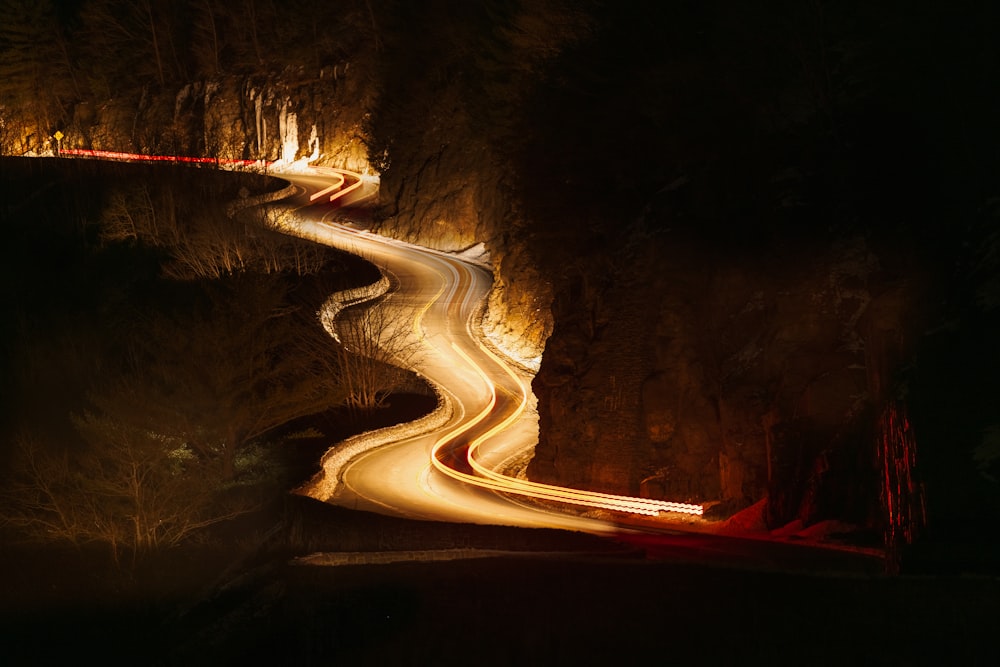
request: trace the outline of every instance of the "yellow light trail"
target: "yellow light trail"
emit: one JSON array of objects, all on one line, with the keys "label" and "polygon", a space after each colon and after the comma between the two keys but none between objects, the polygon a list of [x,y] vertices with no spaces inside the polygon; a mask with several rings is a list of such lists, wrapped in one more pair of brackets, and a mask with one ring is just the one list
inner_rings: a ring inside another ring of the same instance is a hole
[{"label": "yellow light trail", "polygon": [[336,178],[338,178],[338,181],[324,189],[315,193],[310,196],[310,202],[314,202],[321,197],[341,188],[346,181],[344,174],[339,173],[331,170],[331,174]]},{"label": "yellow light trail", "polygon": [[[656,515],[662,512],[674,512],[697,515],[701,515],[704,509],[701,505],[681,503],[587,491],[523,480],[498,473],[484,466],[475,459],[476,452],[486,441],[502,432],[517,420],[527,405],[527,394],[521,381],[503,361],[487,348],[480,344],[480,349],[511,377],[521,390],[521,397],[517,408],[503,420],[475,439],[468,445],[467,460],[472,469],[482,477],[474,477],[447,467],[435,454],[467,428],[450,434],[439,442],[433,455],[435,467],[453,477],[457,474],[467,483],[505,492],[537,498],[641,514]],[[478,423],[493,410],[497,403],[496,386],[479,366],[460,348],[453,344],[453,348],[481,377],[490,389],[491,399],[487,407],[470,424],[469,428]]]},{"label": "yellow light trail", "polygon": [[[667,512],[702,515],[704,509],[701,505],[610,494],[534,482],[505,475],[487,467],[477,460],[477,454],[493,439],[509,428],[520,418],[528,403],[528,393],[523,382],[505,362],[486,346],[479,342],[466,321],[466,330],[481,352],[513,382],[519,396],[511,394],[517,405],[507,416],[465,444],[460,439],[488,419],[498,406],[497,385],[477,362],[457,344],[451,342],[451,349],[484,381],[490,400],[481,411],[440,436],[431,448],[429,466],[450,478],[472,486],[503,494],[510,494],[542,500],[652,516]],[[444,284],[413,316],[412,331],[419,340],[426,341],[422,325],[423,318],[432,306],[443,298],[453,299],[462,280],[458,270],[461,260],[428,250],[422,250],[426,254],[440,258],[453,279],[450,285],[444,274],[436,269]],[[331,202],[362,186],[363,176],[343,169],[322,168],[325,172],[338,179],[337,183],[312,195],[309,201],[315,201],[332,191]],[[370,234],[367,239],[387,245],[392,243]],[[356,179],[350,186],[340,189],[347,178]],[[459,462],[470,471],[459,469]]]}]

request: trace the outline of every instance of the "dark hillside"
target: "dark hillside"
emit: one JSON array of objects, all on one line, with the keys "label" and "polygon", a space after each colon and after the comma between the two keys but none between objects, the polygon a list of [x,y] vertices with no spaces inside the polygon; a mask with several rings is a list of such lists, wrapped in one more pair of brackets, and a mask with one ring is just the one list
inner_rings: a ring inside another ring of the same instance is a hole
[{"label": "dark hillside", "polygon": [[229,203],[282,186],[276,179],[198,169],[74,161],[3,159],[2,178],[4,196],[2,274],[6,312],[2,334],[3,419],[0,423],[0,452],[3,458],[2,528],[12,541],[26,539],[83,546],[103,545],[116,559],[202,539],[198,531],[265,505],[308,477],[318,463],[317,441],[329,447],[337,438],[377,425],[420,416],[435,404],[412,378],[385,388],[410,392],[386,403],[398,409],[347,409],[335,342],[321,326],[317,313],[332,292],[376,281],[377,269],[361,259],[275,232],[270,225],[275,209],[246,208],[229,217]]}]

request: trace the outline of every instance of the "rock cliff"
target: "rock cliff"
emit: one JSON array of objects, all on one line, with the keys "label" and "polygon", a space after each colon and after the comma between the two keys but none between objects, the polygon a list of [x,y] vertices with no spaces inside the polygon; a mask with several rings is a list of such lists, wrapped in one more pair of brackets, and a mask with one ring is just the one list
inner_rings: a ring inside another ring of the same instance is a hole
[{"label": "rock cliff", "polygon": [[[373,0],[363,8],[325,16],[328,33],[295,34],[297,23],[265,22],[230,13],[210,18],[233,30],[219,43],[203,16],[191,72],[152,51],[120,95],[53,90],[44,114],[28,95],[5,98],[1,139],[5,152],[41,151],[58,125],[71,146],[272,160],[304,157],[381,176],[380,206],[372,223],[383,232],[452,252],[484,244],[495,274],[483,327],[532,365],[542,361],[534,383],[542,435],[528,473],[538,480],[682,500],[718,500],[730,511],[767,496],[770,522],[840,516],[875,525],[881,491],[875,446],[880,412],[893,400],[924,408],[912,421],[934,438],[923,447],[962,472],[938,481],[981,484],[976,467],[996,472],[995,415],[979,408],[952,454],[933,408],[942,398],[937,380],[949,376],[948,341],[962,341],[982,353],[986,338],[970,334],[972,328],[996,324],[996,198],[998,100],[975,93],[990,78],[986,58],[968,59],[970,52],[996,54],[988,9],[962,17],[899,13],[867,3],[783,3],[783,11],[763,12],[732,0],[668,5],[544,2],[419,3]],[[927,35],[936,30],[949,45],[922,69]],[[166,17],[163,24],[135,22],[136,48],[148,48],[142,25],[166,35]],[[60,51],[37,40],[20,58]],[[86,11],[93,3],[83,2],[79,22],[101,22]],[[105,82],[118,70],[98,58]]]},{"label": "rock cliff", "polygon": [[63,147],[134,151],[150,154],[208,156],[220,158],[290,162],[307,156],[364,173],[372,173],[364,140],[363,119],[367,94],[360,71],[351,72],[349,62],[323,69],[308,78],[298,70],[276,75],[232,76],[188,83],[175,90],[170,89],[144,95],[138,101],[128,98],[82,102],[75,107],[71,121],[62,126]]},{"label": "rock cliff", "polygon": [[899,356],[888,360],[879,345],[890,340],[895,354],[909,343],[920,286],[913,277],[890,276],[863,237],[851,237],[818,247],[767,248],[719,259],[717,243],[679,239],[663,233],[630,247],[622,265],[558,292],[553,306],[555,326],[534,384],[541,416],[541,439],[529,471],[536,478],[603,490],[698,502],[720,500],[733,509],[770,494],[774,521],[813,520],[836,513],[863,522],[871,508],[855,494],[854,483],[874,485],[876,470],[870,441],[879,374],[872,366],[883,363],[898,371]]}]

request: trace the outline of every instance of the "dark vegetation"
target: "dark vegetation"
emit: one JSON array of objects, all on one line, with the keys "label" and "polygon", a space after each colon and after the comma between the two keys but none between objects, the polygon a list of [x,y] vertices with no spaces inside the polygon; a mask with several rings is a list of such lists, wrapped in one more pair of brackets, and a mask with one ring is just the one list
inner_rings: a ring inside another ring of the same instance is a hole
[{"label": "dark vegetation", "polygon": [[[136,595],[143,601],[136,606],[126,594],[109,600],[86,588],[102,576],[74,555],[43,552],[33,566],[57,566],[65,576],[59,583],[87,594],[85,602],[49,604],[58,589],[39,591],[16,580],[7,593],[19,606],[0,615],[6,657],[36,664],[94,656],[109,664],[134,664],[137,657],[148,664],[239,665],[251,663],[467,664],[472,654],[480,665],[554,665],[607,664],[670,652],[671,659],[683,662],[840,665],[849,662],[901,665],[943,663],[988,664],[1000,592],[992,578],[886,578],[858,572],[849,576],[802,575],[768,569],[708,567],[688,559],[678,563],[650,562],[594,538],[560,532],[412,522],[344,510],[301,498],[291,498],[284,515],[295,518],[294,527],[269,545],[268,558],[246,558],[238,576],[225,577],[226,586],[198,588],[186,577],[182,559],[150,564],[156,573]],[[329,567],[295,565],[288,558],[309,551],[378,551],[470,547],[524,550],[526,555],[468,560]],[[185,556],[200,567],[229,560],[231,555],[189,549]],[[538,552],[573,552],[564,556],[539,556]]]},{"label": "dark vegetation", "polygon": [[275,624],[259,624],[252,651],[241,650],[239,643],[223,657],[273,656],[278,660],[329,658],[361,665],[408,664],[463,665],[472,654],[481,665],[579,665],[656,660],[665,653],[678,662],[715,664],[836,665],[852,662],[904,665],[954,661],[983,665],[992,631],[988,616],[998,611],[995,581],[905,581],[888,579],[804,577],[784,573],[718,569],[695,564],[669,565],[579,556],[573,559],[515,558],[449,563],[407,563],[365,568],[297,568],[287,572],[287,596]]},{"label": "dark vegetation", "polygon": [[[435,3],[393,11],[382,23],[381,94],[370,115],[369,141],[382,176],[384,228],[405,236],[484,238],[501,263],[497,273],[507,318],[551,322],[522,329],[548,338],[534,389],[539,402],[540,442],[527,473],[539,481],[711,503],[718,518],[764,500],[768,528],[835,519],[858,525],[860,539],[908,540],[924,528],[925,547],[943,555],[958,541],[957,554],[997,552],[993,521],[1000,506],[997,447],[998,359],[991,341],[1000,333],[996,219],[997,127],[997,7],[969,2],[959,11],[931,2],[773,2],[765,6],[723,0],[715,2],[629,3]],[[416,55],[425,65],[417,73],[396,64]]]},{"label": "dark vegetation", "polygon": [[205,134],[191,134],[183,125],[199,112],[197,99],[177,109],[174,95],[162,96],[165,91],[175,92],[195,82],[216,81],[227,75],[243,77],[251,85],[260,85],[271,75],[308,69],[311,78],[342,63],[373,41],[374,17],[362,3],[346,7],[303,0],[250,0],[233,3],[219,0],[144,0],[124,3],[113,0],[4,0],[0,12],[4,18],[0,34],[0,78],[3,82],[4,122],[0,123],[0,146],[16,154],[38,146],[58,129],[73,125],[87,142],[106,138],[88,131],[91,121],[109,105],[132,122],[140,112],[153,122],[131,123],[130,138],[137,145],[154,146],[174,154],[200,154],[208,149],[216,157],[225,148],[219,144],[205,145]]},{"label": "dark vegetation", "polygon": [[[232,203],[282,184],[261,176],[179,168],[156,169],[137,165],[4,159],[2,164],[5,328],[3,332],[2,527],[6,541],[74,545],[92,555],[99,548],[128,575],[143,559],[189,543],[216,543],[226,532],[211,531],[240,516],[259,512],[314,473],[321,449],[352,432],[417,416],[434,407],[434,398],[400,373],[368,370],[378,403],[352,397],[350,375],[360,373],[360,361],[344,365],[345,354],[321,326],[316,313],[332,292],[375,281],[378,272],[363,260],[273,231],[278,209],[245,206],[231,218]],[[385,397],[405,385],[418,394]]]},{"label": "dark vegetation", "polygon": [[[890,534],[901,510],[926,529],[927,546],[970,542],[995,559],[997,535],[990,529],[1000,505],[996,438],[1000,385],[994,340],[1000,330],[996,219],[997,129],[997,7],[971,4],[956,12],[934,3],[678,3],[651,8],[643,3],[595,3],[587,35],[564,45],[518,99],[509,146],[523,222],[510,234],[526,244],[554,291],[554,325],[536,382],[542,437],[529,473],[542,480],[697,500],[721,500],[718,517],[766,497],[768,527],[837,518]],[[893,413],[906,425],[907,436],[886,432]]]}]

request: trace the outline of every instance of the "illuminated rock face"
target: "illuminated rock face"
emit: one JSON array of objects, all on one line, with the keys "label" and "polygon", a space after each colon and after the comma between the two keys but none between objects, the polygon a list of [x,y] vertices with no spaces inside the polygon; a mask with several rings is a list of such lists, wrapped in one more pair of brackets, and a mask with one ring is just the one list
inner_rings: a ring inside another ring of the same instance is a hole
[{"label": "illuminated rock face", "polygon": [[215,81],[190,83],[177,90],[164,91],[145,100],[137,108],[132,100],[109,100],[99,105],[80,104],[72,123],[65,128],[65,147],[240,159],[291,160],[307,157],[318,158],[324,163],[362,172],[371,172],[363,136],[364,96],[359,93],[361,72],[348,76],[343,71],[330,68],[316,78],[301,82],[294,77],[226,77]]},{"label": "illuminated rock face", "polygon": [[488,304],[482,323],[485,333],[515,359],[531,370],[537,371],[552,328],[551,310],[552,294],[551,284],[543,275],[524,246],[507,243],[493,259],[494,286],[488,297]]},{"label": "illuminated rock face", "polygon": [[493,265],[497,288],[490,296],[482,327],[493,339],[530,365],[536,365],[551,327],[549,304],[552,293],[524,244],[511,234],[512,219],[518,217],[511,185],[511,168],[497,155],[469,116],[459,86],[423,91],[425,98],[405,100],[424,114],[416,124],[414,109],[405,105],[400,117],[382,125],[386,137],[395,137],[391,153],[368,155],[372,139],[367,122],[376,95],[362,61],[352,67],[329,67],[304,80],[299,74],[243,77],[231,76],[208,82],[193,82],[142,100],[118,99],[78,105],[72,122],[64,127],[64,147],[162,154],[291,161],[304,158],[364,173],[381,173],[381,207],[374,223],[377,231],[444,251],[463,251],[482,243]]},{"label": "illuminated rock face", "polygon": [[[502,221],[510,214],[510,198],[505,196],[504,173],[484,136],[477,136],[459,87],[453,85],[430,91],[421,91],[424,97],[399,103],[403,108],[394,115],[387,112],[376,128],[385,137],[391,137],[392,147],[381,173],[381,230],[396,237],[445,251],[462,251],[482,241],[492,246]],[[420,123],[413,123],[413,115],[422,114]],[[403,95],[392,90],[389,95]]]},{"label": "illuminated rock face", "polygon": [[[394,137],[393,149],[380,175],[380,210],[374,228],[388,235],[444,251],[461,252],[483,243],[493,269],[494,283],[481,324],[486,334],[528,367],[536,367],[551,328],[551,284],[539,268],[528,240],[517,232],[528,223],[521,212],[514,182],[519,175],[509,159],[483,131],[463,95],[468,93],[459,86],[448,86],[423,93],[423,99],[408,99],[396,116],[389,114],[376,125],[383,135]],[[420,124],[412,123],[415,114],[423,114]]]}]

